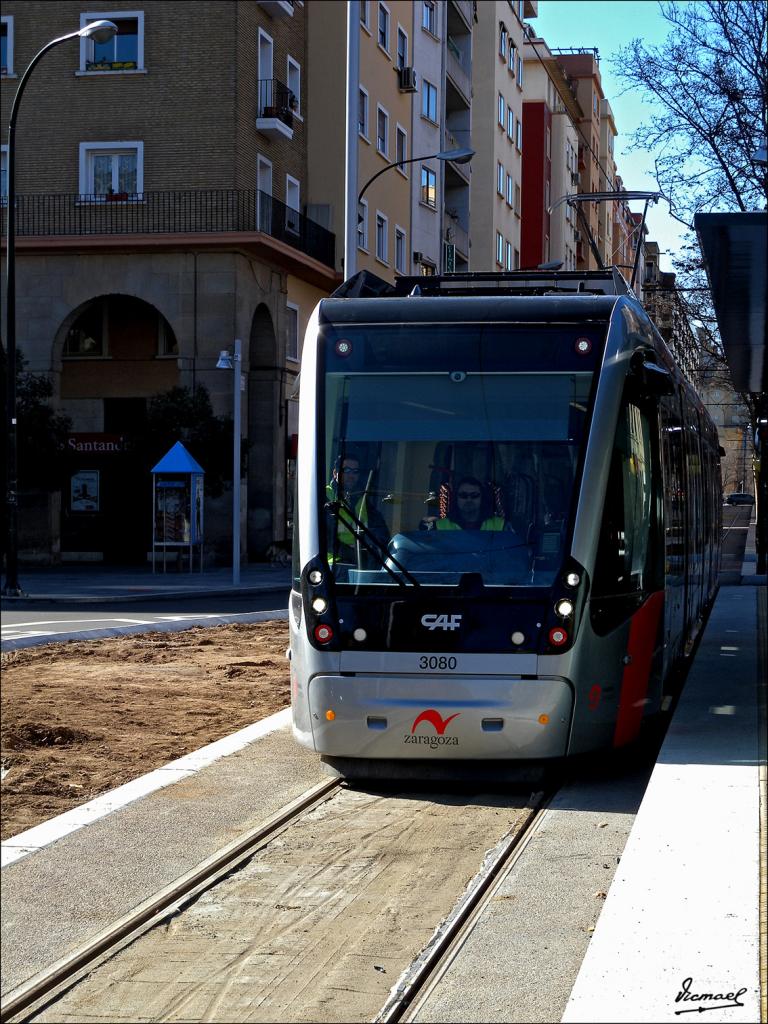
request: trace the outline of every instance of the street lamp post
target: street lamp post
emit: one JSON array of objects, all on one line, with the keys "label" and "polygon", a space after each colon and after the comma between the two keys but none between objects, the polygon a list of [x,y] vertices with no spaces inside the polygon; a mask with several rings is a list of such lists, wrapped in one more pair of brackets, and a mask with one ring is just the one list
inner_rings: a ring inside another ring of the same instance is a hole
[{"label": "street lamp post", "polygon": [[[450,161],[461,164],[466,163],[476,154],[472,148],[460,148],[455,150],[441,151],[433,154],[396,161],[386,165],[378,171],[367,181],[359,192],[357,199],[357,223],[360,223],[360,201],[371,184],[379,177],[390,169],[424,160],[437,159],[443,161]],[[355,266],[353,247],[357,244],[356,236],[351,242],[351,233],[347,231],[347,251],[345,255],[345,277],[349,278],[353,274],[347,269],[353,270]]]},{"label": "street lamp post", "polygon": [[18,525],[16,379],[16,295],[15,272],[15,129],[21,98],[34,67],[49,50],[70,39],[86,37],[98,43],[105,43],[117,33],[117,27],[112,21],[101,20],[92,22],[81,29],[50,41],[34,56],[20,80],[12,104],[7,143],[7,169],[6,338],[7,368],[7,447],[6,514],[7,518],[6,579],[2,592],[4,596],[19,596],[22,592],[18,578]]},{"label": "street lamp post", "polygon": [[240,585],[240,556],[241,480],[240,476],[241,462],[241,436],[242,344],[240,339],[235,339],[233,358],[227,350],[222,350],[217,365],[218,369],[233,369],[233,517],[232,566],[232,581],[234,588]]}]

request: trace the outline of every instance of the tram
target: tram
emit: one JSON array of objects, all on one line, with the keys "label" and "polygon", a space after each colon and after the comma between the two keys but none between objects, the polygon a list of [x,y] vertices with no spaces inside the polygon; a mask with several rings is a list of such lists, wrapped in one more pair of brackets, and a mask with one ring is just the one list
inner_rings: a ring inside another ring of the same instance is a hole
[{"label": "tram", "polygon": [[292,721],[295,740],[318,753],[331,770],[351,778],[378,776],[450,777],[479,762],[497,772],[516,763],[547,762],[631,742],[646,718],[668,709],[673,666],[689,653],[716,592],[721,528],[720,453],[716,429],[646,312],[616,270],[594,272],[474,274],[399,279],[392,286],[364,271],[318,305],[307,330],[302,359],[292,593],[289,606]]}]

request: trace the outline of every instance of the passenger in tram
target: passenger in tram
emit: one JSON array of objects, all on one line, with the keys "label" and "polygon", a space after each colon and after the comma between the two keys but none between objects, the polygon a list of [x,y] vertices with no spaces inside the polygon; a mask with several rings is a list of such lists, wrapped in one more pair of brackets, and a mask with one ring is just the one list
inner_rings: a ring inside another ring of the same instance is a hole
[{"label": "passenger in tram", "polygon": [[447,518],[428,517],[422,521],[422,529],[434,529],[443,531],[452,530],[471,530],[515,532],[511,524],[502,516],[494,514],[490,497],[488,491],[477,478],[468,476],[460,479],[453,490]]},{"label": "passenger in tram", "polygon": [[[372,533],[380,543],[386,545],[389,535],[385,520],[373,504],[361,468],[361,462],[358,456],[352,453],[346,453],[336,459],[332,473],[332,479],[326,488],[326,495],[329,502],[339,501],[353,511],[358,520]],[[330,514],[327,522],[328,536],[333,538],[335,530],[338,550],[336,560],[341,562],[356,561],[356,540],[355,531],[359,528],[352,517],[345,514],[343,506],[337,516]]]}]

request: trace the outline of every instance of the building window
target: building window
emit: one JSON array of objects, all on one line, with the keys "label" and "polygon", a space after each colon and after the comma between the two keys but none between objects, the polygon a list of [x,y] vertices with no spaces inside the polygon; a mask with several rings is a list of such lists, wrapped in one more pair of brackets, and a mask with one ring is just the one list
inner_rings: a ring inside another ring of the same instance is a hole
[{"label": "building window", "polygon": [[505,101],[503,96],[500,92],[498,95],[498,123],[503,129],[505,125]]},{"label": "building window", "polygon": [[514,76],[516,64],[516,48],[514,43],[510,38],[508,57],[508,69]]},{"label": "building window", "polygon": [[507,54],[507,47],[508,35],[506,27],[503,23],[500,23],[499,46],[499,54],[506,62]]},{"label": "building window", "polygon": [[514,253],[513,270],[520,270],[520,255],[519,250],[515,249]]},{"label": "building window", "polygon": [[428,167],[422,166],[421,171],[421,190],[420,201],[424,204],[432,208],[436,208],[436,175],[434,171]]},{"label": "building window", "polygon": [[544,187],[544,201],[545,211],[549,211],[550,203],[550,182],[546,179]]},{"label": "building window", "polygon": [[437,90],[435,86],[425,79],[422,79],[422,116],[437,124]]},{"label": "building window", "polygon": [[99,143],[80,143],[79,172],[80,185],[79,190],[81,195],[99,197],[116,194],[134,197],[143,193],[143,142],[107,142]]},{"label": "building window", "polygon": [[294,115],[301,116],[301,66],[292,58],[288,56],[287,63],[287,84],[291,94],[289,98]]},{"label": "building window", "polygon": [[498,265],[503,267],[504,243],[504,239],[500,232],[496,232],[496,262]]},{"label": "building window", "polygon": [[504,177],[505,175],[504,168],[501,162],[497,162],[497,193],[503,196],[504,192]]},{"label": "building window", "polygon": [[513,268],[512,257],[512,244],[507,241],[505,245],[505,269],[510,272]]},{"label": "building window", "polygon": [[389,49],[390,12],[384,4],[379,1],[378,10],[378,45],[388,53]]},{"label": "building window", "polygon": [[84,72],[144,70],[144,11],[123,11],[107,12],[91,12],[80,15],[80,27],[83,28],[92,22],[104,19],[112,21],[117,27],[118,31],[111,39],[103,43],[97,43],[92,39],[82,38],[80,52],[80,70]]},{"label": "building window", "polygon": [[300,232],[300,185],[299,181],[287,174],[286,179],[286,204],[285,217],[286,229],[291,232],[297,234]]},{"label": "building window", "polygon": [[3,16],[0,20],[1,66],[0,74],[4,77],[14,75],[14,21],[13,16]]},{"label": "building window", "polygon": [[367,140],[369,139],[369,98],[365,89],[360,86],[359,93],[358,130],[360,135]]},{"label": "building window", "polygon": [[400,125],[396,125],[396,160],[398,164],[397,170],[407,178],[407,168],[402,166],[404,161],[407,160],[407,133]]},{"label": "building window", "polygon": [[406,255],[407,251],[406,244],[406,232],[398,226],[395,227],[395,268],[397,272],[403,274],[407,273],[406,260]]},{"label": "building window", "polygon": [[506,176],[506,201],[508,205],[513,206],[513,179],[509,172]]},{"label": "building window", "polygon": [[545,142],[545,152],[547,157],[551,159],[551,130],[548,126],[546,129]]},{"label": "building window", "polygon": [[370,32],[369,11],[369,0],[361,0],[360,5],[360,19],[361,25],[366,31]]},{"label": "building window", "polygon": [[518,87],[523,88],[523,69],[524,63],[522,55],[519,51],[517,54],[517,74],[516,79]]},{"label": "building window", "polygon": [[377,210],[376,219],[376,259],[384,263],[388,263],[388,218]]},{"label": "building window", "polygon": [[519,151],[522,151],[523,133],[523,129],[522,120],[518,117],[516,125],[516,146]]},{"label": "building window", "polygon": [[510,141],[514,141],[514,123],[515,119],[513,109],[508,107],[507,112],[507,125],[506,129],[507,135]]},{"label": "building window", "polygon": [[366,252],[368,251],[368,202],[364,199],[359,202],[358,213],[357,244],[359,249]]},{"label": "building window", "polygon": [[297,362],[299,359],[299,332],[298,328],[299,320],[299,307],[291,302],[287,302],[287,326],[286,349],[286,359]]},{"label": "building window", "polygon": [[422,7],[422,27],[434,36],[437,36],[436,27],[436,7],[435,0],[424,0]]},{"label": "building window", "polygon": [[397,36],[397,67],[402,69],[408,66],[408,37],[405,31],[398,25]]},{"label": "building window", "polygon": [[77,318],[67,334],[64,345],[63,355],[73,357],[103,357],[107,355],[107,307],[108,299],[104,298],[91,303]]},{"label": "building window", "polygon": [[386,111],[379,106],[377,109],[377,149],[384,157],[388,156],[388,129],[389,117]]},{"label": "building window", "polygon": [[515,214],[519,216],[521,215],[521,189],[519,184],[514,185],[514,201],[513,206]]}]

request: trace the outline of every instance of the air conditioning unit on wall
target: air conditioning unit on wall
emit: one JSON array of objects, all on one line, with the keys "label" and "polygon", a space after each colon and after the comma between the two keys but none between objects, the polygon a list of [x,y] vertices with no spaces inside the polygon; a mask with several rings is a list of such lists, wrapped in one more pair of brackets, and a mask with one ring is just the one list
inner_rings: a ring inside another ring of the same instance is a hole
[{"label": "air conditioning unit on wall", "polygon": [[412,93],[417,91],[417,77],[414,67],[397,68],[399,81],[398,84],[400,91]]}]

